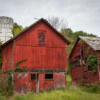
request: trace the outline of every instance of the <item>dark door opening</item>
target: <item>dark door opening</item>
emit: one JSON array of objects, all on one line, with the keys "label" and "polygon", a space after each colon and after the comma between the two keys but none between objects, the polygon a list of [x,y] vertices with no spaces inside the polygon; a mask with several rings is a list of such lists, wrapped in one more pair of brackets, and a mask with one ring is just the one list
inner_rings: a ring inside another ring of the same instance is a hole
[{"label": "dark door opening", "polygon": [[83,45],[81,48],[81,56],[83,59]]}]

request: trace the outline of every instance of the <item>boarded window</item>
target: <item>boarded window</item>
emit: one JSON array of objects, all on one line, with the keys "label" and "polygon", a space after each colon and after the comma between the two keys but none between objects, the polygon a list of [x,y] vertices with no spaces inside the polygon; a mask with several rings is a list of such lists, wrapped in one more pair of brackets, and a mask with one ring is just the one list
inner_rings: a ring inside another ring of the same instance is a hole
[{"label": "boarded window", "polygon": [[53,79],[53,74],[45,74],[45,79]]},{"label": "boarded window", "polygon": [[45,35],[46,31],[42,30],[38,30],[38,44],[41,45],[45,45]]},{"label": "boarded window", "polygon": [[45,43],[45,35],[43,34],[39,34],[38,38],[39,44],[40,45],[44,45]]},{"label": "boarded window", "polygon": [[36,78],[36,74],[31,74],[31,80],[35,80]]}]

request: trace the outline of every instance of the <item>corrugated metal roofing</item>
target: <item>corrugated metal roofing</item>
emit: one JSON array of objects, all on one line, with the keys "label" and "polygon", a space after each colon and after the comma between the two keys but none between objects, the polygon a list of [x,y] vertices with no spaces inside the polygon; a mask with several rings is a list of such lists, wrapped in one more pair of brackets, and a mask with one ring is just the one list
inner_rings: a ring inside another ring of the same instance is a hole
[{"label": "corrugated metal roofing", "polygon": [[97,51],[100,50],[100,37],[93,37],[83,36],[79,36],[76,41],[76,43],[75,43],[73,48],[69,56],[69,58],[70,58],[75,48],[75,47],[80,39],[82,40],[87,44],[93,49]]},{"label": "corrugated metal roofing", "polygon": [[95,50],[100,50],[100,37],[89,37],[83,36],[79,36],[79,38],[85,42],[92,48]]}]

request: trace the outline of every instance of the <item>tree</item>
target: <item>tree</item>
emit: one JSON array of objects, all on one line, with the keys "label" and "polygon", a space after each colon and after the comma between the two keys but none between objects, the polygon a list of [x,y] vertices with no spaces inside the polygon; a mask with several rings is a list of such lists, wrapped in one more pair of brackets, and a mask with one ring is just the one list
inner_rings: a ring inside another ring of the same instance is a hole
[{"label": "tree", "polygon": [[14,22],[12,32],[13,36],[15,36],[27,28],[28,27],[24,27],[24,29],[20,24],[19,26],[16,22],[15,24]]},{"label": "tree", "polygon": [[13,25],[13,28],[22,28],[22,26],[17,24],[16,21]]},{"label": "tree", "polygon": [[63,29],[67,28],[68,23],[64,18],[54,17],[48,17],[47,21],[57,30],[60,31]]}]

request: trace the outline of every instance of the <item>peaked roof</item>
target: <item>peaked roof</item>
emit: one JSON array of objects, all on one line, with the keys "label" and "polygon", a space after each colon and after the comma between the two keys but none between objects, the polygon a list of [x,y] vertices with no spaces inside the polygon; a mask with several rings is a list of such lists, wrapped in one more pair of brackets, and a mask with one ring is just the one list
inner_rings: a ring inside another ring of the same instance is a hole
[{"label": "peaked roof", "polygon": [[100,37],[91,37],[79,36],[79,38],[85,42],[92,48],[97,51],[98,50],[100,50]]},{"label": "peaked roof", "polygon": [[76,45],[80,38],[82,40],[94,50],[96,51],[100,50],[100,37],[91,37],[83,36],[79,36],[77,39],[75,44],[69,56],[69,59],[71,57],[72,53],[74,50]]},{"label": "peaked roof", "polygon": [[42,18],[40,19],[36,22],[34,23],[23,31],[21,32],[17,35],[6,42],[0,47],[2,47],[8,44],[15,39],[21,35],[25,32],[27,31],[38,24],[38,23],[43,22],[53,30],[58,36],[62,39],[69,45],[71,42],[68,40],[59,32],[51,25],[49,24],[51,23],[47,23],[49,22],[44,19]]}]

